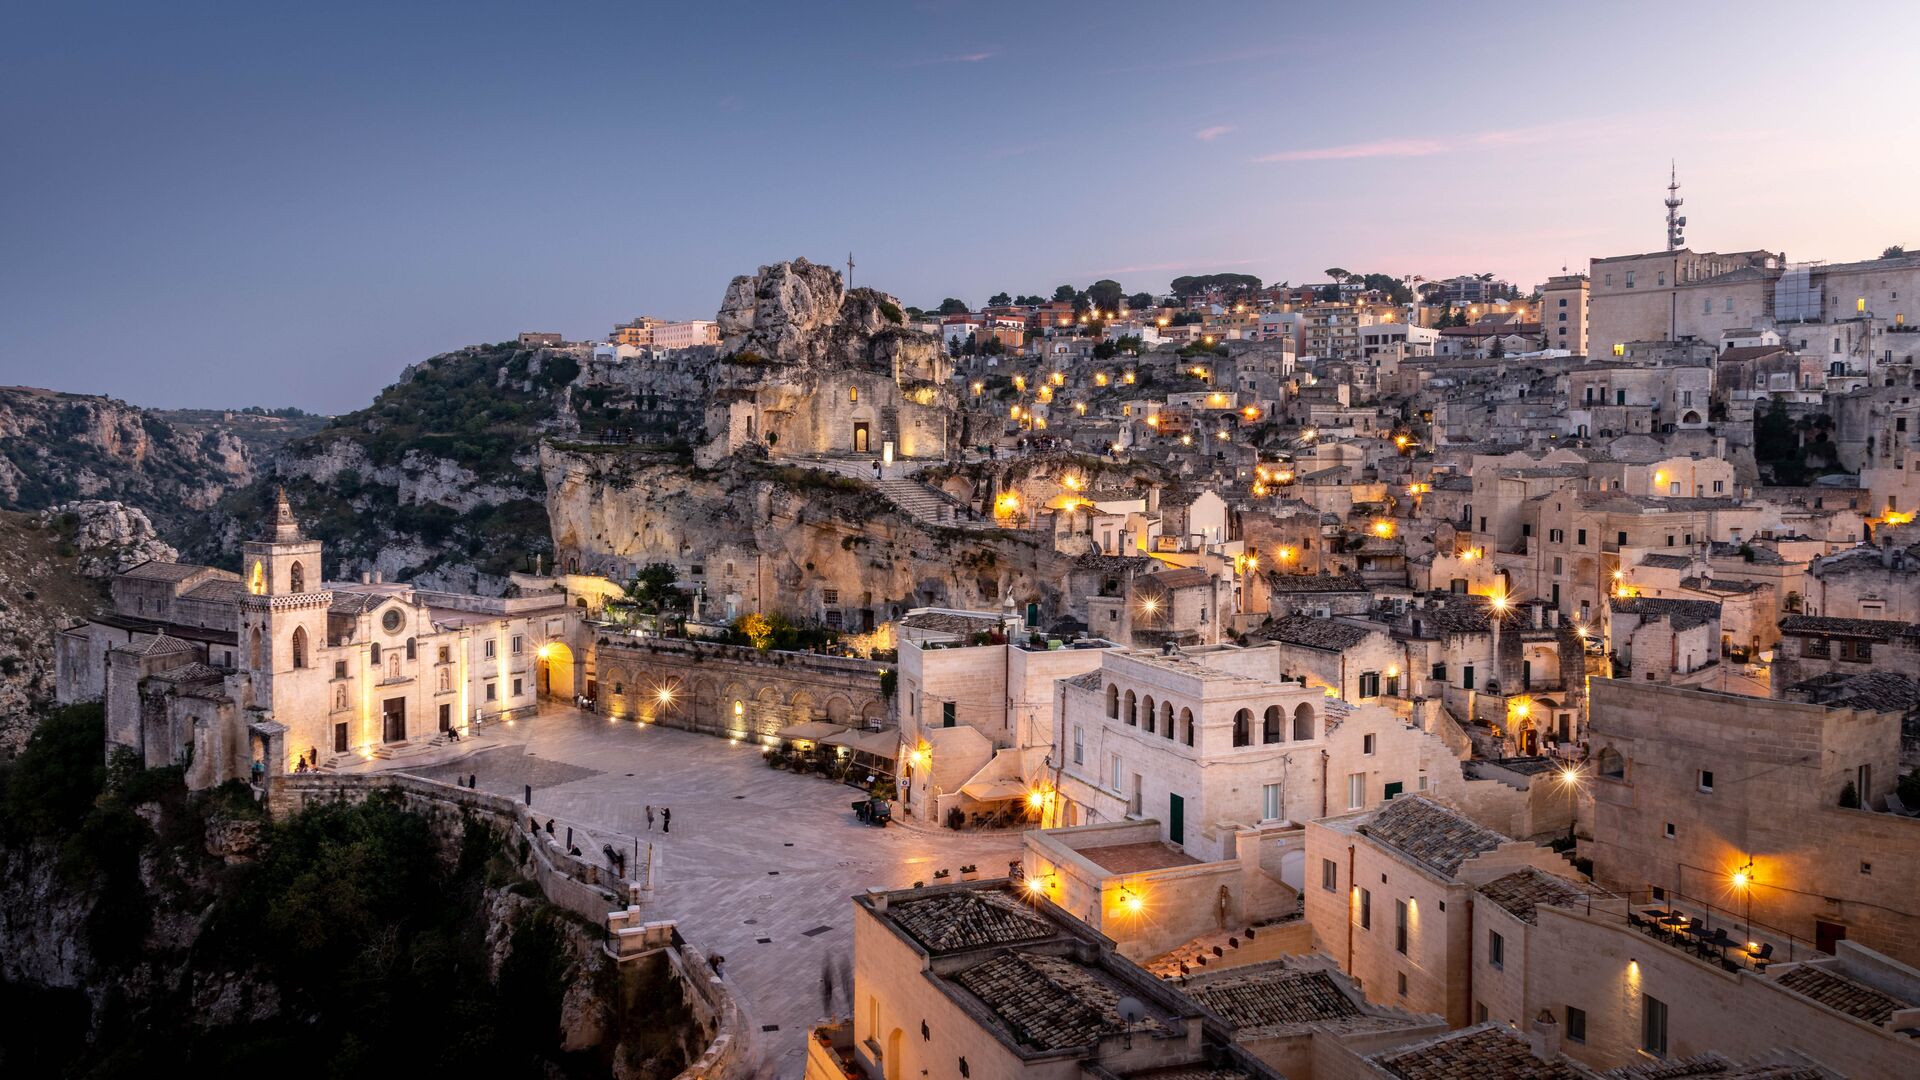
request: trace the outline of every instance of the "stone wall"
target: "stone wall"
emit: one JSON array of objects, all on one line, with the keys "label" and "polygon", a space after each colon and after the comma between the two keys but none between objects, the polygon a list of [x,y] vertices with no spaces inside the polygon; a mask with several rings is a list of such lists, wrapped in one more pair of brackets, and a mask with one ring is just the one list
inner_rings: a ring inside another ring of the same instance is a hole
[{"label": "stone wall", "polygon": [[618,719],[638,719],[709,734],[740,738],[768,739],[789,724],[820,718],[851,726],[886,720],[889,708],[879,686],[883,664],[864,660],[664,638],[639,639],[605,636],[598,639],[595,666],[601,712]]}]

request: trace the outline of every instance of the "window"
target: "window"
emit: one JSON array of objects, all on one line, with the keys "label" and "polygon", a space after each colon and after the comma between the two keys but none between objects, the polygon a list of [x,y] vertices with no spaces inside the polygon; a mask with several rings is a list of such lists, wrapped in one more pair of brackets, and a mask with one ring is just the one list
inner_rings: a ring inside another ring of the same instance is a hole
[{"label": "window", "polygon": [[[1624,284],[1626,288],[1633,288],[1635,284],[1635,271],[1626,271]],[[1609,277],[1609,284],[1611,283]]]},{"label": "window", "polygon": [[378,641],[370,644],[370,663],[377,666],[380,662],[381,658],[381,647]]},{"label": "window", "polygon": [[1076,765],[1084,764],[1084,730],[1082,725],[1076,724],[1074,728],[1073,749],[1073,760]]},{"label": "window", "polygon": [[1445,663],[1434,663],[1431,668],[1430,677],[1435,680],[1444,682],[1448,676]]},{"label": "window", "polygon": [[1829,644],[1828,639],[1815,637],[1802,638],[1801,649],[1802,657],[1824,658],[1829,656]]},{"label": "window", "polygon": [[1840,659],[1844,661],[1861,662],[1867,662],[1871,660],[1872,650],[1872,642],[1861,640],[1841,640],[1840,645]]},{"label": "window", "polygon": [[304,627],[296,627],[292,636],[292,666],[297,669],[307,668],[307,635]]},{"label": "window", "polygon": [[1698,777],[1698,791],[1705,793],[1711,793],[1714,788],[1714,773],[1708,770],[1700,770],[1697,775]]},{"label": "window", "polygon": [[1724,481],[1716,480],[1712,484],[1712,489],[1716,494],[1724,492]]},{"label": "window", "polygon": [[1277,784],[1265,784],[1262,788],[1263,807],[1262,808],[1263,820],[1270,821],[1277,820],[1282,817],[1281,808],[1281,786]]},{"label": "window", "polygon": [[839,591],[836,589],[823,589],[823,602],[828,606],[839,604]]},{"label": "window", "polygon": [[1369,756],[1375,754],[1375,742],[1376,736],[1373,734],[1365,734],[1363,737],[1363,754]]},{"label": "window", "polygon": [[334,666],[334,673],[333,677],[336,679],[343,679],[347,678],[347,665],[345,660],[336,660]]},{"label": "window", "polygon": [[515,677],[512,681],[512,695],[516,698],[523,695],[523,679]]},{"label": "window", "polygon": [[1665,1057],[1667,1053],[1667,1005],[1652,996],[1642,994],[1643,1020],[1642,1050],[1656,1057]]},{"label": "window", "polygon": [[408,661],[415,661],[417,654],[417,646],[416,639],[412,638],[408,638],[405,643],[405,656]]},{"label": "window", "polygon": [[1564,543],[1564,531],[1558,528],[1549,530],[1549,542],[1556,544]]},{"label": "window", "polygon": [[496,641],[492,639],[486,639],[483,643],[483,657],[490,659],[496,657]]},{"label": "window", "polygon": [[1338,865],[1334,860],[1322,858],[1322,885],[1323,889],[1330,892],[1337,891],[1338,885]]},{"label": "window", "polygon": [[1359,889],[1360,913],[1360,925],[1362,929],[1370,929],[1371,896],[1369,890],[1363,887]]},{"label": "window", "polygon": [[1488,1019],[1488,1010],[1486,1006],[1483,1002],[1476,1001],[1475,1006],[1475,1019],[1476,1023],[1485,1023]]},{"label": "window", "polygon": [[956,702],[947,701],[942,703],[942,727],[951,728],[957,725]]},{"label": "window", "polygon": [[1677,481],[1669,482],[1669,494],[1673,496],[1677,496],[1681,494],[1681,484]]},{"label": "window", "polygon": [[1667,822],[1664,826],[1664,836],[1668,839],[1675,839],[1677,835],[1675,823]]},{"label": "window", "polygon": [[1405,972],[1399,972],[1397,975],[1397,992],[1400,997],[1406,997],[1408,990],[1408,981]]},{"label": "window", "polygon": [[523,654],[524,650],[524,638],[518,634],[511,637],[511,653],[517,656]]},{"label": "window", "polygon": [[1587,535],[1585,529],[1580,529],[1576,531],[1576,541],[1578,545],[1584,546],[1587,542]]},{"label": "window", "polygon": [[493,682],[487,682],[485,685],[485,700],[490,702],[497,700],[497,685]]},{"label": "window", "polygon": [[1496,970],[1504,970],[1504,937],[1496,931],[1489,930],[1488,945],[1488,959],[1490,967]]},{"label": "window", "polygon": [[1465,665],[1462,670],[1461,688],[1471,690],[1475,688],[1475,671],[1473,665]]},{"label": "window", "polygon": [[1396,951],[1404,955],[1408,953],[1409,937],[1409,903],[1405,900],[1396,900],[1396,924],[1395,945]]},{"label": "window", "polygon": [[447,664],[451,662],[451,653],[450,646],[438,646],[437,655],[437,662],[441,664]]},{"label": "window", "polygon": [[1348,809],[1358,809],[1364,807],[1365,797],[1365,773],[1351,773],[1348,778]]},{"label": "window", "polygon": [[1380,677],[1378,672],[1368,671],[1361,674],[1359,680],[1359,695],[1362,699],[1380,696]]},{"label": "window", "polygon": [[1573,1006],[1566,1006],[1565,1036],[1567,1040],[1577,1043],[1586,1043],[1586,1015],[1584,1010]]},{"label": "window", "polygon": [[849,387],[849,403],[858,403],[858,391],[857,387]]},{"label": "window", "polygon": [[1617,533],[1617,544],[1622,545],[1627,544],[1627,534],[1624,530]]},{"label": "window", "polygon": [[1120,758],[1117,753],[1110,753],[1109,758],[1110,788],[1116,791],[1120,790],[1122,783],[1122,767]]}]

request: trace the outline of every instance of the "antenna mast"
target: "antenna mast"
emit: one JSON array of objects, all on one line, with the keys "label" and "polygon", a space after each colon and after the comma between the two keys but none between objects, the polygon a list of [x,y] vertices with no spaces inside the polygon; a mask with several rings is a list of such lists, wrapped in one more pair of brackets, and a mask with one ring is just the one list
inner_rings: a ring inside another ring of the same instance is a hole
[{"label": "antenna mast", "polygon": [[1677,213],[1685,201],[1677,195],[1680,187],[1677,181],[1677,167],[1670,163],[1670,181],[1667,198],[1663,201],[1667,209],[1667,247],[1668,251],[1677,250],[1685,245],[1683,230],[1687,223],[1687,218]]}]

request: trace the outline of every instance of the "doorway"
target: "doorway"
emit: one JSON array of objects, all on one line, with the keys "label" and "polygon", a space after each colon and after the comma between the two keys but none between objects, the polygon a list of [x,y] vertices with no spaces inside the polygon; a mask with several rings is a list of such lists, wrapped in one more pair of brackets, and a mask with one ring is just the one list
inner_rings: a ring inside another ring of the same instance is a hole
[{"label": "doorway", "polygon": [[443,703],[438,706],[438,730],[444,734],[452,729],[451,718],[451,704]]},{"label": "doorway", "polygon": [[1184,800],[1181,795],[1169,793],[1168,833],[1170,842],[1177,845],[1184,845]]},{"label": "doorway", "polygon": [[1847,939],[1847,928],[1843,925],[1816,919],[1816,948],[1827,954],[1834,954],[1839,941]]},{"label": "doorway", "polygon": [[348,723],[344,722],[338,722],[333,725],[334,730],[333,749],[335,753],[348,753],[349,745]]},{"label": "doorway", "polygon": [[406,740],[405,708],[406,698],[393,698],[383,701],[383,737],[385,742],[400,742]]},{"label": "doorway", "polygon": [[863,454],[869,452],[870,438],[868,421],[856,421],[853,425],[853,453]]}]

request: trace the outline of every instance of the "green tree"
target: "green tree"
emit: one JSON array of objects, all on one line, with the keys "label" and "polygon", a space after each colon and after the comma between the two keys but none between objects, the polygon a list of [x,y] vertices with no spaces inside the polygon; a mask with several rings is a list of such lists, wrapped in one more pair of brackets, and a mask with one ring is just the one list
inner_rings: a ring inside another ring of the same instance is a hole
[{"label": "green tree", "polygon": [[1153,295],[1147,292],[1138,292],[1127,297],[1127,304],[1130,309],[1143,310],[1155,307]]},{"label": "green tree", "polygon": [[1343,268],[1338,267],[1334,267],[1323,270],[1323,273],[1337,283],[1345,282],[1348,279],[1353,276],[1350,272]]},{"label": "green tree", "polygon": [[1493,358],[1503,358],[1506,354],[1506,348],[1503,336],[1495,335],[1489,349],[1489,355]]},{"label": "green tree", "polygon": [[1079,297],[1079,292],[1074,286],[1064,284],[1056,287],[1052,298],[1055,302],[1074,301]]},{"label": "green tree", "polygon": [[967,303],[956,298],[948,297],[941,302],[938,309],[938,314],[945,315],[968,314],[971,309]]},{"label": "green tree", "polygon": [[772,644],[773,628],[766,617],[756,612],[752,612],[739,617],[733,625],[733,630],[746,637],[754,648],[765,650]]},{"label": "green tree", "polygon": [[1010,305],[1012,301],[1008,293],[1004,292],[999,292],[990,296],[987,302],[989,306],[993,306]]},{"label": "green tree", "polygon": [[1764,412],[1755,413],[1754,450],[1757,463],[1764,468],[1771,468],[1774,484],[1797,486],[1805,481],[1804,454],[1796,428],[1782,399],[1775,397]]},{"label": "green tree", "polygon": [[1110,279],[1101,279],[1088,288],[1087,297],[1093,306],[1107,312],[1117,311],[1125,297],[1124,289],[1118,282]]},{"label": "green tree", "polygon": [[1900,257],[1906,254],[1906,250],[1903,245],[1896,244],[1891,245],[1884,249],[1881,255],[1881,259],[1891,259]]},{"label": "green tree", "polygon": [[635,603],[658,610],[673,605],[679,598],[679,593],[675,586],[678,579],[677,570],[670,563],[654,562],[639,569],[627,586],[627,594]]}]

